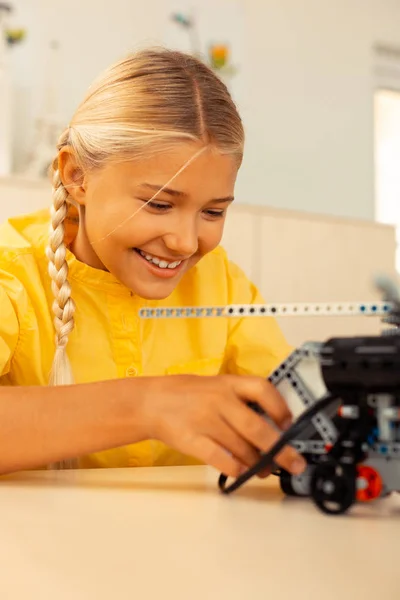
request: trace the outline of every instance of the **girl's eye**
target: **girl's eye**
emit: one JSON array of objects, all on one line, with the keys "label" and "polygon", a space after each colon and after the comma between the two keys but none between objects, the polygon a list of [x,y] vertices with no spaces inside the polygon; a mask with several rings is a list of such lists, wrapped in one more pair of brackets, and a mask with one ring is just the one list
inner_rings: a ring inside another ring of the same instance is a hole
[{"label": "girl's eye", "polygon": [[147,202],[147,206],[159,211],[164,211],[170,208],[170,205],[156,202],[150,201],[152,202]]},{"label": "girl's eye", "polygon": [[223,210],[206,210],[205,213],[206,215],[211,217],[214,218],[219,218],[224,216],[225,211]]},{"label": "girl's eye", "polygon": [[[146,205],[150,208],[155,210],[159,212],[164,212],[170,209],[172,205],[168,204],[154,201],[145,201]],[[220,218],[224,216],[225,210],[215,210],[209,209],[204,211],[204,214],[209,217],[215,219]]]}]

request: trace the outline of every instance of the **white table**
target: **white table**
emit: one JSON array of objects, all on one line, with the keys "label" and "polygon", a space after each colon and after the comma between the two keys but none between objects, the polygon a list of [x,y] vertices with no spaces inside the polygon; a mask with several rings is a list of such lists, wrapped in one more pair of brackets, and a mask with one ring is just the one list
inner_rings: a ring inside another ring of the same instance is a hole
[{"label": "white table", "polygon": [[205,467],[164,468],[22,473],[0,479],[1,532],[0,537],[0,598],[6,600],[145,600],[150,599],[201,600],[400,600],[400,575],[398,561],[400,542],[400,495],[367,505],[357,505],[345,516],[328,516],[320,513],[309,499],[284,498],[277,486],[277,479],[254,480],[230,496],[222,496],[217,489],[218,473]]}]

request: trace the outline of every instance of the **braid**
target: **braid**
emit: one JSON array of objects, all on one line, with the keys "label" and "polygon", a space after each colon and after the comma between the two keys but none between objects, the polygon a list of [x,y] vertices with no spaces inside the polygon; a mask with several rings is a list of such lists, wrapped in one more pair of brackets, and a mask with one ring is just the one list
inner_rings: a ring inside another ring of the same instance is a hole
[{"label": "braid", "polygon": [[[65,230],[64,221],[68,211],[67,200],[69,195],[62,182],[57,167],[53,175],[53,204],[51,208],[52,221],[50,231],[49,243],[46,252],[49,261],[48,269],[52,282],[52,291],[54,295],[54,301],[52,306],[54,317],[56,349],[49,381],[49,385],[66,385],[74,382],[71,366],[67,354],[66,349],[68,338],[74,327],[74,320],[75,304],[71,297],[71,289],[68,280],[68,265],[66,259],[66,249],[64,239]],[[76,464],[73,459],[52,465],[52,468],[73,468]]]}]

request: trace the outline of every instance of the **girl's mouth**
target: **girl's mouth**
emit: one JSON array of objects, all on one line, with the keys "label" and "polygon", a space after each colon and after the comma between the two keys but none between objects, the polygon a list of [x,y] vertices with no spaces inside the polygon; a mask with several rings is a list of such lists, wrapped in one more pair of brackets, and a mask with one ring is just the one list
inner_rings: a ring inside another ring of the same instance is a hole
[{"label": "girl's mouth", "polygon": [[185,262],[181,260],[175,261],[168,261],[164,259],[148,253],[143,251],[138,248],[133,248],[138,255],[144,260],[152,272],[159,276],[166,277],[171,277],[175,275],[180,269],[181,265]]}]

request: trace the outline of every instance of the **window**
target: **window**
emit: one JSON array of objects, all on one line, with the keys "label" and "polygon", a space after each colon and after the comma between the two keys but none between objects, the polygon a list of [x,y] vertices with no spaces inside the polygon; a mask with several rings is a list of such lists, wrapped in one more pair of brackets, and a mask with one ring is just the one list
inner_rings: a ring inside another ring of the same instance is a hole
[{"label": "window", "polygon": [[380,89],[375,92],[374,105],[375,127],[375,184],[376,204],[375,213],[377,221],[396,226],[397,232],[396,267],[400,274],[400,92],[387,89]]}]

